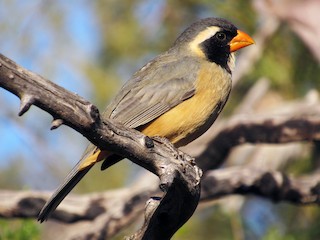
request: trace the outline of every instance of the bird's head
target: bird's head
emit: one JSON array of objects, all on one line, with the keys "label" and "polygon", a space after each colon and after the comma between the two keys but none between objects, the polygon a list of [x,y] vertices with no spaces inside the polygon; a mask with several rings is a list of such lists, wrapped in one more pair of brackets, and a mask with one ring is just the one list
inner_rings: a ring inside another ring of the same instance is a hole
[{"label": "bird's head", "polygon": [[183,32],[176,40],[174,46],[179,47],[183,47],[184,51],[187,51],[196,56],[217,64],[231,72],[229,64],[232,57],[232,53],[242,48],[250,45],[254,43],[254,41],[250,36],[236,28],[233,24],[226,20],[219,18],[206,18],[194,23]]}]

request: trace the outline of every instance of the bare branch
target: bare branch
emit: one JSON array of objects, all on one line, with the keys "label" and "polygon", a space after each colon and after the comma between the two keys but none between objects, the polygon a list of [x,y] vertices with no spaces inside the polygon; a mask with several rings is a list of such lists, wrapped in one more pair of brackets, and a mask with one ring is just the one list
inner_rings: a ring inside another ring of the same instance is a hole
[{"label": "bare branch", "polygon": [[206,149],[201,155],[197,157],[197,162],[203,171],[216,168],[218,166],[223,163],[232,148],[238,145],[246,143],[285,143],[299,141],[314,141],[320,139],[320,107],[314,107],[311,112],[305,114],[302,112],[298,115],[290,115],[269,117],[253,116],[246,116],[245,118],[237,117],[232,118],[227,124],[222,127],[215,137],[211,140]]},{"label": "bare branch", "polygon": [[[0,54],[0,86],[17,95],[21,100],[20,116],[29,109],[31,105],[35,105],[52,115],[54,119],[59,119],[59,121],[54,120],[52,128],[56,128],[63,123],[82,134],[98,147],[102,149],[106,148],[111,149],[116,153],[131,160],[141,166],[159,176],[161,184],[160,187],[165,193],[163,199],[160,203],[158,208],[154,211],[154,215],[150,215],[149,225],[138,237],[132,239],[143,239],[145,234],[155,239],[169,239],[189,218],[193,213],[198,203],[200,192],[199,181],[200,183],[201,172],[194,163],[193,159],[177,150],[170,144],[159,141],[153,141],[139,132],[111,122],[106,119],[101,120],[98,109],[92,104],[78,96],[47,80],[42,77],[22,68],[12,61]],[[177,211],[176,206],[182,206],[183,211]],[[177,216],[174,218],[163,218],[165,216]],[[164,231],[167,238],[163,236]]]},{"label": "bare branch", "polygon": [[[201,201],[215,200],[219,198],[233,194],[247,195],[249,194],[261,196],[276,201],[286,201],[295,204],[320,204],[320,174],[319,172],[303,177],[295,177],[289,176],[277,171],[270,171],[247,167],[230,167],[230,168],[208,171],[202,181],[202,188]],[[150,195],[159,195],[158,189],[150,187],[149,189],[137,187],[129,190],[127,188],[97,194],[77,195],[69,195],[61,205],[60,209],[54,213],[54,218],[60,221],[68,223],[76,223],[89,224],[89,226],[97,226],[98,220],[108,233],[116,232],[110,228],[116,222],[117,227],[121,228],[122,224],[129,224],[129,221],[136,217],[138,213],[141,213],[143,206]],[[0,216],[6,218],[21,217],[35,218],[42,205],[50,193],[32,191],[25,192],[19,191],[0,191]],[[148,201],[147,206],[154,205],[159,206],[159,198],[155,197]],[[156,206],[151,206],[151,208],[147,208],[146,214],[152,214]],[[119,226],[120,218],[122,223]],[[103,218],[103,225],[101,222]]]},{"label": "bare branch", "polygon": [[292,203],[305,205],[310,204],[320,204],[320,172],[303,177],[295,178],[276,171],[268,171],[255,168],[241,167],[230,167],[230,168],[208,171],[202,182],[201,200],[203,201],[216,199],[219,197],[227,196],[231,194],[238,194],[245,195],[252,194],[265,197],[276,202],[283,201],[287,201]]},{"label": "bare branch", "polygon": [[[97,238],[109,239],[119,232],[123,228],[130,224],[140,215],[143,210],[145,203],[150,196],[154,195],[157,189],[153,187],[153,191],[137,189],[120,189],[115,191],[111,191],[103,193],[82,195],[70,195],[62,203],[58,210],[53,213],[53,218],[60,222],[69,223],[64,231],[64,239],[90,239],[94,236]],[[4,218],[36,218],[46,200],[50,195],[50,193],[23,191],[0,191],[0,216]]]},{"label": "bare branch", "polygon": [[[0,85],[14,93],[21,98],[20,114],[25,113],[33,103],[51,114],[54,119],[51,126],[53,129],[65,124],[80,132],[96,145],[112,147],[116,153],[126,157],[156,174],[160,177],[161,187],[166,194],[163,199],[153,198],[147,202],[145,225],[129,239],[144,239],[150,233],[155,234],[161,239],[167,239],[189,218],[197,204],[199,193],[199,178],[201,174],[194,164],[192,159],[173,148],[170,144],[165,144],[161,141],[153,141],[149,138],[136,131],[108,121],[101,121],[97,110],[92,104],[48,81],[23,69],[4,57],[0,55]],[[319,203],[319,177],[315,174],[313,178],[295,179],[276,172],[270,172],[263,170],[254,170],[255,174],[246,169],[236,168],[207,171],[223,163],[233,147],[246,143],[284,143],[298,141],[319,141],[320,135],[320,108],[318,103],[311,106],[303,102],[282,116],[276,115],[258,116],[254,113],[243,117],[236,116],[225,122],[217,128],[212,140],[205,151],[197,158],[198,162],[207,173],[203,181],[202,192],[202,199],[207,200],[231,194],[256,194],[270,198],[277,201],[288,201],[302,204]],[[56,219],[65,222],[73,222],[68,226],[69,232],[69,239],[76,239],[80,236],[84,239],[90,236],[96,236],[100,232],[102,237],[112,236],[138,216],[148,196],[159,192],[152,187],[137,190],[136,195],[125,198],[120,194],[125,200],[118,207],[123,210],[123,215],[117,213],[106,207],[102,195],[96,198],[76,197],[69,206],[68,198],[58,211],[52,216]],[[47,196],[34,193],[33,197],[21,197],[17,205],[22,206],[24,210],[8,206],[0,209],[2,217],[32,217],[37,214]],[[88,204],[79,203],[83,208],[75,210],[75,201],[84,201]],[[170,219],[174,229],[168,230],[168,219]],[[126,201],[130,203],[135,202],[128,208],[124,208]],[[3,195],[0,199],[14,199],[13,195],[7,198]],[[99,210],[98,211],[90,205],[91,200]],[[115,202],[107,198],[108,205]],[[180,211],[187,208],[191,208],[189,212]],[[124,209],[129,212],[126,218]],[[262,84],[262,89],[268,87]],[[250,172],[250,178],[245,177]],[[156,231],[160,226],[161,232]],[[173,211],[168,213],[168,208]],[[53,92],[55,98],[51,98]],[[116,225],[117,229],[111,229]],[[32,78],[36,79],[35,83]]]}]

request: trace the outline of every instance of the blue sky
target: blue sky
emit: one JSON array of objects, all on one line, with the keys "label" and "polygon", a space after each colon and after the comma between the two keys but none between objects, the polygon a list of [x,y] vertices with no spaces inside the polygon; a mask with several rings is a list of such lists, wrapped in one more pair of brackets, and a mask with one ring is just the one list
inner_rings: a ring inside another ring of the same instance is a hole
[{"label": "blue sky", "polygon": [[[73,1],[58,0],[53,2],[40,0],[30,1],[14,0],[9,3],[0,2],[0,29],[6,34],[0,34],[0,52],[24,67],[90,100],[93,93],[91,88],[90,81],[81,72],[82,65],[96,57],[98,53],[101,39],[91,2],[87,0]],[[50,131],[51,116],[33,106],[24,116],[18,118],[19,98],[0,88],[0,167],[6,167],[16,161],[23,160],[24,181],[27,188],[51,188],[57,185],[56,181],[67,173],[69,168],[63,167],[63,162],[67,162],[71,167],[79,158],[87,143],[86,139],[75,131],[64,126],[54,131]],[[151,0],[145,0],[137,8],[135,14],[137,18],[141,23],[142,27],[148,29],[152,38],[159,29],[159,21],[161,17],[161,10],[167,2],[163,0],[155,2]],[[120,66],[123,78],[129,77],[132,73],[125,72]],[[42,182],[37,181],[40,176],[45,176],[46,181]],[[58,26],[61,28],[61,33],[51,30]],[[52,25],[52,19],[57,19],[56,25]],[[58,178],[55,172],[61,172]],[[9,16],[20,16],[16,19]],[[56,163],[61,161],[61,165]]]},{"label": "blue sky", "polygon": [[[86,98],[90,98],[91,94],[90,82],[82,75],[80,68],[83,61],[90,61],[97,54],[100,36],[94,21],[93,12],[89,1],[61,1],[56,1],[53,6],[58,18],[63,14],[63,24],[68,36],[55,36],[45,11],[46,7],[46,1],[30,1],[16,0],[9,3],[0,2],[0,29],[6,34],[0,34],[0,52],[24,67],[37,73]],[[45,188],[55,177],[50,175],[46,169],[62,158],[69,161],[71,166],[79,158],[86,144],[86,140],[80,135],[74,131],[65,127],[54,131],[50,131],[51,116],[33,106],[30,111],[20,118],[17,117],[19,106],[19,99],[4,89],[0,89],[0,167],[6,167],[15,161],[23,159],[26,166],[32,165],[32,168],[25,167],[25,181],[26,187]],[[44,186],[35,179],[45,176],[48,181],[44,181]],[[68,151],[63,150],[67,145]],[[19,16],[18,18],[9,16]]]}]

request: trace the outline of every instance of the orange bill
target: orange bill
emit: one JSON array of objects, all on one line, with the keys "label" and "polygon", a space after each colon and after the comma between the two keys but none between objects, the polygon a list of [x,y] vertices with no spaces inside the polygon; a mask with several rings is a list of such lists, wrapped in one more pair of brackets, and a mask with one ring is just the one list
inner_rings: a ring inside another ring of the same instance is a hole
[{"label": "orange bill", "polygon": [[234,52],[240,49],[255,43],[253,39],[247,34],[239,30],[237,30],[237,35],[231,40],[230,45],[230,52]]}]

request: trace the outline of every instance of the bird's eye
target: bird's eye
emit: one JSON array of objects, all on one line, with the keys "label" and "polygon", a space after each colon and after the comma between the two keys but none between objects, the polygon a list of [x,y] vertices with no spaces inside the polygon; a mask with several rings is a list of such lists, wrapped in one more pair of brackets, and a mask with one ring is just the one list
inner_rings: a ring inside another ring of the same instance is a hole
[{"label": "bird's eye", "polygon": [[227,40],[226,39],[226,34],[222,32],[220,32],[216,34],[216,38],[221,41]]}]

